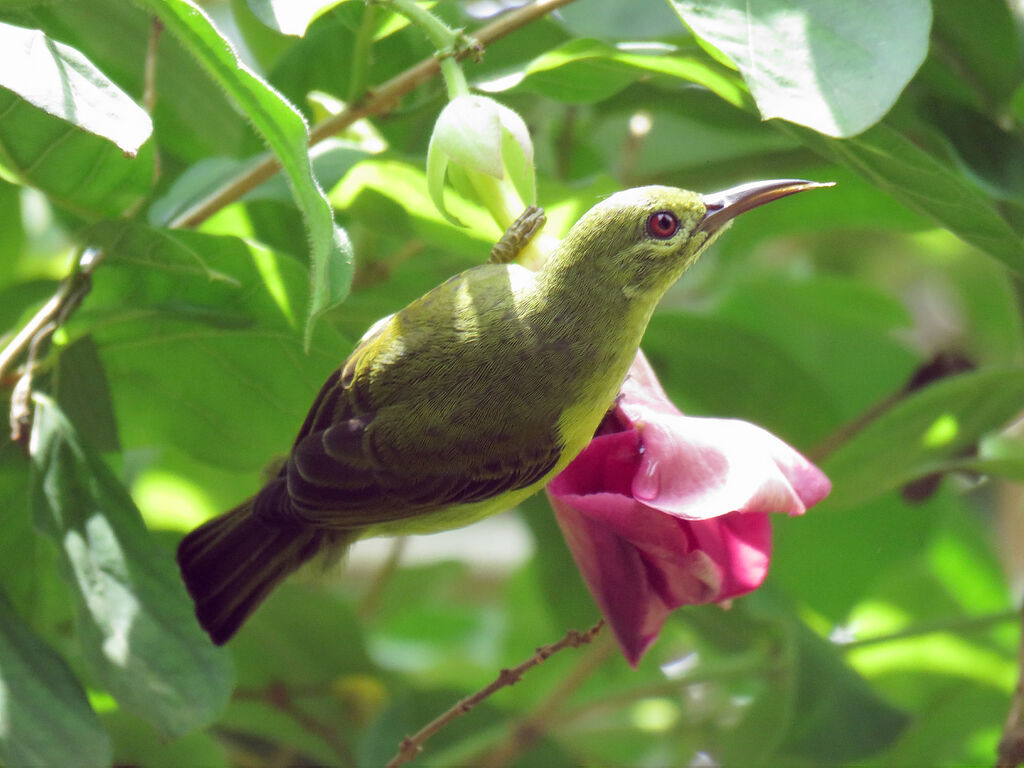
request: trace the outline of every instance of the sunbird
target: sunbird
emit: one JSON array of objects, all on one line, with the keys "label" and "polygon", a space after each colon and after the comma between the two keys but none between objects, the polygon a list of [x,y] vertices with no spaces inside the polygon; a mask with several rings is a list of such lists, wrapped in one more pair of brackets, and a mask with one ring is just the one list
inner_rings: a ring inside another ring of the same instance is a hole
[{"label": "sunbird", "polygon": [[610,195],[582,216],[537,272],[516,264],[485,264],[465,270],[373,326],[320,390],[281,469],[255,496],[190,532],[179,545],[177,558],[200,623],[217,645],[227,642],[282,579],[321,551],[343,552],[354,540],[373,536],[428,533],[463,526],[516,505],[545,485],[587,445],[617,395],[659,299],[738,214],[788,195],[829,184],[797,180],[758,181],[707,196],[668,186],[643,186]]}]

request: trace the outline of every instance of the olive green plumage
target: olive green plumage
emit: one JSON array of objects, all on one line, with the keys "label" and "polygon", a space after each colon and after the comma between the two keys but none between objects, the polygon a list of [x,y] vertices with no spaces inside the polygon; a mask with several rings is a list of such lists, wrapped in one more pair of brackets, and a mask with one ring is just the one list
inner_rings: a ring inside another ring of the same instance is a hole
[{"label": "olive green plumage", "polygon": [[[487,264],[462,272],[375,326],[320,391],[280,473],[252,499],[187,535],[177,553],[185,582],[197,605],[197,616],[216,643],[226,642],[280,579],[324,548],[342,548],[365,536],[428,532],[461,526],[514,505],[540,488],[585,447],[625,377],[655,305],[668,287],[691,265],[732,215],[711,216],[726,204],[670,187],[645,187],[614,194],[584,214],[538,273],[516,265]],[[795,182],[771,182],[777,186],[759,203],[796,191]]]}]

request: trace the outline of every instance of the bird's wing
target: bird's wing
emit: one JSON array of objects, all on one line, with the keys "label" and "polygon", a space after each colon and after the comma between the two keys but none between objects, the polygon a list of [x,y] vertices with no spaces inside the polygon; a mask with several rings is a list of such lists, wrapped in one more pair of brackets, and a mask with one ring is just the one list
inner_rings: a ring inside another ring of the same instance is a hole
[{"label": "bird's wing", "polygon": [[[555,431],[536,440],[525,451],[516,443],[506,451],[496,450],[488,434],[481,434],[476,445],[472,440],[460,440],[460,461],[445,462],[429,456],[421,443],[376,445],[373,435],[374,413],[353,414],[353,388],[344,386],[342,370],[335,373],[321,391],[277,481],[266,486],[257,503],[257,514],[281,522],[288,520],[327,529],[342,530],[412,518],[449,507],[483,501],[535,484],[553,469],[561,456],[561,443]],[[386,465],[378,459],[383,452],[387,454]]]},{"label": "bird's wing", "polygon": [[[504,393],[487,388],[506,381],[488,372],[494,350],[477,350],[475,346],[454,365],[437,361],[438,350],[451,347],[437,342],[444,325],[427,305],[433,323],[409,315],[411,308],[370,330],[339,370],[326,381],[309,413],[280,476],[261,493],[256,505],[257,514],[332,529],[349,529],[415,517],[457,505],[481,502],[537,483],[555,467],[563,452],[556,419],[539,412],[523,392],[521,382],[512,381]],[[402,366],[399,379],[369,373],[370,364],[399,346],[408,360],[415,355],[431,358],[429,364]],[[428,382],[407,377],[407,370],[435,370]],[[476,387],[476,397],[465,398],[465,387]],[[456,293],[457,282],[441,288]],[[483,298],[475,309],[487,312]],[[434,297],[434,308],[447,297]],[[471,405],[460,407],[461,399],[468,399]],[[517,343],[505,341],[503,350]],[[443,376],[438,369],[451,369]]]}]

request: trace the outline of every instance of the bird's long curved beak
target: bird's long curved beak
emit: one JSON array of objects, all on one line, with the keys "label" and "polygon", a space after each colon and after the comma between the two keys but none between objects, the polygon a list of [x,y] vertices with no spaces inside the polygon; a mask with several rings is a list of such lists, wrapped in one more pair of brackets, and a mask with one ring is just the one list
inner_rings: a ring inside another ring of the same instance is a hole
[{"label": "bird's long curved beak", "polygon": [[739,215],[754,208],[792,194],[811,189],[834,186],[834,182],[819,182],[791,179],[750,182],[723,191],[702,196],[706,209],[706,213],[696,230],[712,235]]}]

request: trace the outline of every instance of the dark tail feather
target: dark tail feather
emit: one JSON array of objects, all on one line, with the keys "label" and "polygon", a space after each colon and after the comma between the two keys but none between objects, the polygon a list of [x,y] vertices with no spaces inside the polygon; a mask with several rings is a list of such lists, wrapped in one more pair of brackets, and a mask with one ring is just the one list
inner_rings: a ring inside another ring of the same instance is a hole
[{"label": "dark tail feather", "polygon": [[207,522],[187,535],[178,546],[177,558],[184,582],[195,603],[197,619],[216,645],[221,645],[228,641],[280,581],[318,553],[324,545],[337,543],[338,536],[303,527],[270,527],[252,516],[254,497],[235,508]]}]

